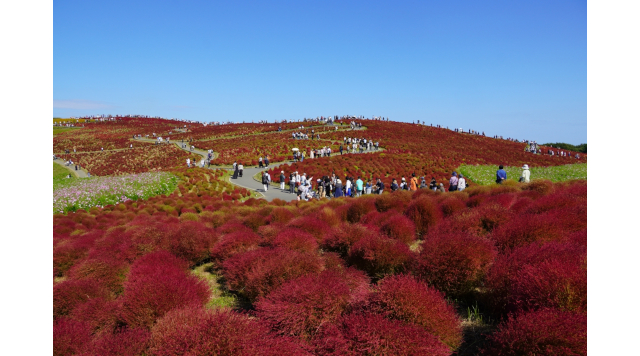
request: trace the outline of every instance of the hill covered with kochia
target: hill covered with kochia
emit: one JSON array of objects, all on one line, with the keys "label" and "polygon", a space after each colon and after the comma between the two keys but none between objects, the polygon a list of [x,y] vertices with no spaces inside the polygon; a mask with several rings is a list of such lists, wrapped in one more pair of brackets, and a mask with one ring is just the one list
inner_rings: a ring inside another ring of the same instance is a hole
[{"label": "hill covered with kochia", "polygon": [[[99,167],[95,175],[138,173],[153,170],[164,170],[183,164],[189,154],[171,149],[157,149],[151,143],[132,138],[136,135],[153,138],[154,136],[168,137],[174,142],[183,141],[202,150],[212,150],[216,153],[211,165],[231,165],[234,161],[248,165],[256,165],[259,157],[270,156],[271,163],[275,163],[292,160],[292,147],[306,152],[306,160],[301,163],[296,163],[289,169],[315,177],[336,173],[341,176],[346,175],[371,179],[380,178],[387,184],[394,178],[408,177],[412,173],[441,181],[447,181],[452,172],[462,165],[491,165],[520,166],[527,164],[532,167],[554,166],[587,161],[586,153],[577,160],[573,151],[572,157],[543,154],[534,154],[523,151],[527,144],[466,133],[458,133],[448,129],[398,122],[370,120],[352,120],[364,126],[364,130],[349,130],[350,120],[338,120],[338,132],[335,126],[312,122],[208,125],[182,122],[157,118],[137,118],[119,117],[112,121],[84,123],[85,127],[56,135],[53,143],[54,153],[59,153],[64,160],[69,159],[86,166]],[[363,139],[379,143],[384,150],[363,155],[340,155],[338,149],[341,144],[347,152],[344,137]],[[331,146],[332,156],[310,159],[310,150],[319,149]],[[319,135],[320,139],[297,140],[291,137],[293,131]],[[279,169],[272,169],[270,173],[274,177],[279,176]],[[130,152],[117,151],[133,146]],[[547,153],[549,148],[542,146],[542,152]],[[61,154],[68,149],[71,154]],[[114,153],[101,152],[103,149]]]},{"label": "hill covered with kochia", "polygon": [[[428,190],[404,191],[362,197],[291,203],[250,199],[242,203],[210,197],[206,192],[174,194],[72,213],[53,215],[53,278],[54,355],[125,354],[129,355],[208,354],[271,355],[357,355],[366,350],[372,355],[475,355],[481,347],[490,355],[540,353],[585,355],[586,351],[586,212],[587,188],[585,180],[554,184],[539,181],[527,185],[511,183],[489,187],[476,186],[456,193],[439,193]],[[469,306],[479,308],[483,321],[466,312]],[[232,302],[220,302],[223,295]],[[484,330],[481,337],[472,330]]]},{"label": "hill covered with kochia", "polygon": [[[247,198],[251,192],[222,181],[224,171],[179,167],[190,153],[168,146],[128,140],[138,134],[184,140],[203,149],[214,149],[220,159],[274,152],[272,156],[287,159],[290,148],[309,149],[332,145],[332,157],[309,159],[286,168],[317,177],[336,171],[340,176],[382,177],[386,181],[415,173],[444,180],[461,164],[556,166],[579,161],[573,158],[525,153],[523,143],[453,132],[445,129],[396,122],[358,121],[367,129],[350,131],[348,124],[338,129],[313,123],[208,125],[188,124],[160,119],[120,118],[111,122],[85,123],[85,127],[58,134],[60,149],[78,149],[67,157],[92,157],[87,161],[109,174],[157,170],[169,170],[180,177],[175,192],[53,216],[53,305],[54,355],[371,355],[433,355],[586,354],[587,282],[587,181],[579,180],[557,183],[541,180],[529,184],[475,185],[461,192],[442,193],[424,189],[363,196],[292,202]],[[383,152],[338,155],[344,136],[378,141]],[[303,126],[320,134],[320,140],[292,140],[291,130]],[[92,152],[98,145],[114,144],[104,152]],[[130,164],[118,164],[119,158],[126,158]]]}]

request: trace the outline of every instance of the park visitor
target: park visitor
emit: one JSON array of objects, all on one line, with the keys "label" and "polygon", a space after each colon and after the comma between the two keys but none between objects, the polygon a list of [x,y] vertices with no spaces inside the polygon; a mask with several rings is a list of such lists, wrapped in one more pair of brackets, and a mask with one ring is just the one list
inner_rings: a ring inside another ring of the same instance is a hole
[{"label": "park visitor", "polygon": [[285,176],[284,171],[281,171],[280,176],[280,188],[283,192],[285,188]]},{"label": "park visitor", "polygon": [[[410,181],[410,190],[415,191],[418,189],[418,180],[416,177],[415,173],[412,173],[412,177]],[[424,183],[424,178],[423,181]]]},{"label": "park visitor", "polygon": [[446,192],[445,187],[444,189],[443,183],[440,183],[438,189],[437,187],[437,191],[442,192],[442,193]]},{"label": "park visitor", "polygon": [[499,169],[496,173],[496,183],[501,184],[507,179],[507,174],[505,170],[504,172],[503,165],[499,165]]},{"label": "park visitor", "polygon": [[464,174],[460,174],[458,178],[458,182],[457,189],[459,191],[463,191],[466,187],[466,181],[463,175]]},{"label": "park visitor", "polygon": [[358,176],[358,178],[356,181],[356,194],[357,196],[361,196],[363,191],[363,181],[362,181],[360,176]]},{"label": "park visitor", "polygon": [[452,177],[450,178],[449,187],[449,191],[452,192],[457,190],[458,186],[458,179],[457,174],[455,171],[452,173]]},{"label": "park visitor", "polygon": [[238,176],[241,177],[243,176],[243,166],[240,162],[238,165]]},{"label": "park visitor", "polygon": [[520,182],[529,183],[530,181],[530,172],[529,168],[527,164],[524,164],[522,168],[523,170]]}]

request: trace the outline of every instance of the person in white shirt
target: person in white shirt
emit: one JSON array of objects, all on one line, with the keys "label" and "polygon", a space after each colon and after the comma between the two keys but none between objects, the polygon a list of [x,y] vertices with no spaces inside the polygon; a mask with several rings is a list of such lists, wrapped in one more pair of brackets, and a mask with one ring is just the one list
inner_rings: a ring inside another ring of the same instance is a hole
[{"label": "person in white shirt", "polygon": [[530,181],[530,172],[529,168],[527,164],[524,164],[522,168],[523,169],[522,176],[522,181],[525,183],[529,183]]},{"label": "person in white shirt", "polygon": [[190,159],[188,158],[187,157],[186,162],[188,167],[190,167]]},{"label": "person in white shirt", "polygon": [[459,173],[457,190],[459,191],[463,191],[466,187],[466,181],[463,175]]}]

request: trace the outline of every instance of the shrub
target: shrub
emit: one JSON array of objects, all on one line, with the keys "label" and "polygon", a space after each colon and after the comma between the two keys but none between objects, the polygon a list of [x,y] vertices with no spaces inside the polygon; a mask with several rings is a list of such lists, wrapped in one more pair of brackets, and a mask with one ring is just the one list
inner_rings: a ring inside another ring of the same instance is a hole
[{"label": "shrub", "polygon": [[411,193],[401,191],[397,191],[390,194],[386,194],[378,195],[375,200],[375,205],[376,209],[380,212],[384,212],[390,210],[394,210],[399,211],[403,210],[406,205],[411,199]]},{"label": "shrub", "polygon": [[272,210],[269,219],[270,224],[285,224],[292,220],[295,216],[291,210],[283,207],[277,207]]},{"label": "shrub", "polygon": [[166,356],[175,355],[212,356],[235,355],[245,356],[256,355],[274,356],[279,355],[310,355],[290,339],[274,336],[268,329],[257,322],[237,313],[223,310],[210,311],[200,308],[192,307],[169,312],[155,325],[152,331],[149,351],[151,355],[159,355]]},{"label": "shrub", "polygon": [[229,233],[220,238],[219,241],[211,248],[211,257],[215,262],[220,263],[227,259],[235,254],[256,249],[257,249],[261,241],[261,237],[249,229],[245,228],[239,231]]},{"label": "shrub", "polygon": [[429,284],[451,296],[460,296],[470,292],[478,286],[491,265],[497,254],[496,249],[491,241],[484,238],[462,233],[436,233],[426,239],[421,247],[421,251],[416,264],[415,273]]},{"label": "shrub", "polygon": [[327,234],[322,244],[323,248],[340,253],[342,256],[346,256],[349,252],[350,249],[355,243],[374,232],[369,229],[365,226],[360,224],[352,224],[344,223]]},{"label": "shrub", "polygon": [[437,337],[442,342],[454,349],[461,345],[462,337],[461,327],[454,308],[445,301],[443,294],[410,276],[401,275],[387,277],[379,281],[376,293],[372,294],[372,308],[388,317],[421,326],[427,331]]},{"label": "shrub", "polygon": [[498,257],[486,276],[485,286],[487,292],[485,296],[487,304],[499,315],[503,315],[509,312],[524,309],[550,307],[571,310],[586,311],[587,304],[586,285],[586,247],[569,243],[552,242],[542,245],[534,244],[518,248]]},{"label": "shrub", "polygon": [[319,272],[322,268],[322,259],[313,254],[290,250],[285,248],[278,247],[276,248],[262,248],[234,255],[223,263],[223,273],[227,281],[228,288],[243,293],[250,301],[255,301],[258,297],[266,295],[273,290],[289,280],[309,274]]},{"label": "shrub", "polygon": [[69,314],[78,305],[95,298],[103,298],[107,299],[110,297],[109,292],[96,281],[89,279],[83,279],[81,280],[68,280],[55,284],[53,290],[53,315],[54,319]]},{"label": "shrub", "polygon": [[409,270],[414,259],[413,255],[406,244],[399,241],[373,234],[372,234],[361,239],[355,243],[349,252],[348,259],[349,263],[366,272],[372,277],[379,278],[385,275],[403,272]]},{"label": "shrub", "polygon": [[90,330],[86,323],[65,318],[61,318],[54,323],[53,330],[53,356],[67,356],[74,355],[82,351],[86,345],[90,342],[91,338]]},{"label": "shrub", "polygon": [[70,243],[65,243],[67,244],[62,244],[54,248],[53,253],[53,266],[57,273],[58,278],[62,276],[72,267],[75,262],[84,257],[86,253],[85,249],[74,246]]},{"label": "shrub", "polygon": [[95,339],[88,346],[83,356],[97,355],[106,356],[121,356],[140,355],[144,353],[148,347],[150,336],[150,331],[143,329],[124,329],[112,334],[105,334]]},{"label": "shrub", "polygon": [[72,268],[68,273],[70,278],[79,280],[84,278],[93,280],[116,295],[123,293],[123,284],[129,267],[127,263],[116,260],[112,258],[108,258],[102,256],[95,258],[86,258]]},{"label": "shrub", "polygon": [[201,223],[190,221],[186,221],[179,224],[174,225],[169,229],[167,238],[170,240],[170,251],[179,258],[190,262],[190,266],[194,266],[205,261],[209,258],[209,247],[217,241],[218,237],[214,230],[206,227]]},{"label": "shrub", "polygon": [[360,198],[354,200],[351,204],[347,205],[346,214],[346,219],[348,222],[355,223],[359,222],[362,217],[366,214],[376,209],[373,200],[364,198]]},{"label": "shrub", "polygon": [[434,355],[451,355],[451,350],[434,336],[418,326],[412,325],[406,325],[399,321],[387,319],[380,315],[366,315],[350,314],[341,318],[334,324],[330,324],[323,326],[313,342],[316,355],[368,355],[372,356],[393,355]]},{"label": "shrub", "polygon": [[[341,223],[341,221],[340,217],[336,214],[334,210],[328,206],[326,206],[320,210],[319,216],[318,216],[320,220],[326,223],[330,226],[336,226]],[[329,204],[330,204],[332,203],[338,199],[332,199]]]},{"label": "shrub", "polygon": [[303,252],[314,253],[318,248],[318,244],[312,235],[304,231],[293,228],[285,228],[278,233],[272,243],[273,246],[285,247],[291,250],[295,250]]},{"label": "shrub", "polygon": [[399,214],[394,214],[393,216],[387,219],[385,223],[381,227],[381,231],[387,236],[391,238],[402,242],[408,244],[410,244],[415,241],[415,224],[411,220],[404,216]]},{"label": "shrub", "polygon": [[481,352],[485,355],[560,355],[575,356],[587,354],[587,315],[573,313],[550,309],[548,309],[520,314],[515,317],[511,316],[508,321],[502,323],[497,331],[488,337],[488,345]]},{"label": "shrub", "polygon": [[466,207],[464,202],[458,198],[452,197],[447,196],[440,204],[440,208],[442,212],[445,217],[451,216],[465,209]]},{"label": "shrub", "polygon": [[87,324],[92,332],[97,334],[114,332],[121,323],[119,318],[121,307],[121,303],[119,299],[113,300],[107,300],[103,298],[93,298],[77,306],[70,314],[70,318],[87,323]]},{"label": "shrub", "polygon": [[249,215],[243,220],[244,225],[255,231],[261,226],[267,224],[267,217],[259,212],[257,212]]},{"label": "shrub", "polygon": [[133,264],[124,285],[122,316],[127,325],[133,328],[143,327],[150,328],[156,320],[170,310],[192,304],[204,304],[209,298],[209,290],[206,284],[196,277],[186,273],[186,263],[165,251],[144,255]]},{"label": "shrub", "polygon": [[502,250],[511,249],[515,247],[524,246],[534,242],[541,242],[556,241],[562,239],[564,234],[557,219],[547,214],[540,215],[538,214],[521,214],[513,218],[508,224],[504,224],[493,232],[492,237],[498,247]]},{"label": "shrub", "polygon": [[425,235],[431,228],[435,227],[441,218],[441,214],[434,201],[430,197],[426,195],[412,201],[406,209],[405,214],[407,216],[413,221],[416,227],[416,233],[421,236]]},{"label": "shrub", "polygon": [[331,231],[331,226],[325,222],[313,216],[308,215],[303,217],[299,217],[290,221],[287,225],[287,227],[294,227],[307,232],[314,236],[317,242],[321,244],[324,239],[326,234]]},{"label": "shrub", "polygon": [[257,315],[268,323],[272,329],[277,330],[280,334],[290,336],[298,336],[308,339],[313,336],[319,327],[325,323],[332,323],[347,309],[352,301],[358,301],[362,299],[362,292],[366,290],[367,281],[365,275],[349,272],[358,278],[357,282],[345,280],[345,275],[335,271],[325,271],[317,275],[309,275],[287,282],[266,296],[259,299],[256,305]]}]

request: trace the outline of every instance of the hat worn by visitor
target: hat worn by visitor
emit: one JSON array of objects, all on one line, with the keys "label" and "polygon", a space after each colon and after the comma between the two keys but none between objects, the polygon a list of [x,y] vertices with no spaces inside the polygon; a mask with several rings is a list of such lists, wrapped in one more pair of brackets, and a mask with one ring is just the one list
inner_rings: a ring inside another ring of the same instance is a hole
[{"label": "hat worn by visitor", "polygon": [[529,169],[528,165],[526,164],[524,164],[522,168],[523,169]]}]

